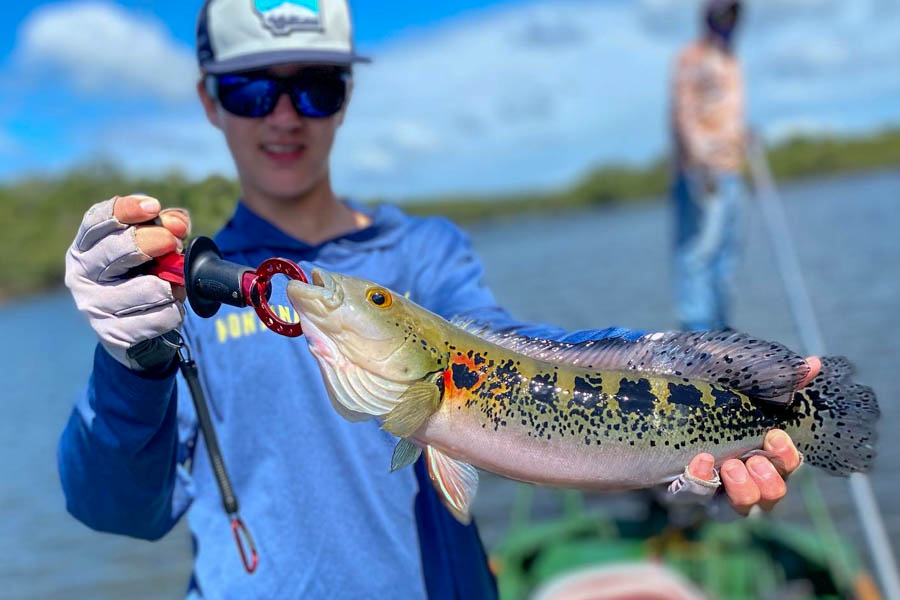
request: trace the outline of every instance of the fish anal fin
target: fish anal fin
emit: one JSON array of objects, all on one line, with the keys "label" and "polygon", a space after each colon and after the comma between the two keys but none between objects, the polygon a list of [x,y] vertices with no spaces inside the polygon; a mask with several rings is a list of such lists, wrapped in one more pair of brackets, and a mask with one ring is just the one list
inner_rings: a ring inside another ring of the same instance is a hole
[{"label": "fish anal fin", "polygon": [[400,396],[398,405],[385,415],[382,428],[399,437],[405,438],[413,434],[440,406],[440,388],[434,383],[423,380],[414,383]]},{"label": "fish anal fin", "polygon": [[407,438],[401,438],[393,452],[390,471],[393,472],[397,470],[408,466],[412,464],[418,459],[422,452],[421,448]]},{"label": "fish anal fin", "polygon": [[444,504],[457,520],[466,525],[470,523],[471,519],[469,508],[477,492],[479,477],[477,471],[472,465],[452,458],[431,446],[427,446],[425,450],[429,475],[436,490]]}]

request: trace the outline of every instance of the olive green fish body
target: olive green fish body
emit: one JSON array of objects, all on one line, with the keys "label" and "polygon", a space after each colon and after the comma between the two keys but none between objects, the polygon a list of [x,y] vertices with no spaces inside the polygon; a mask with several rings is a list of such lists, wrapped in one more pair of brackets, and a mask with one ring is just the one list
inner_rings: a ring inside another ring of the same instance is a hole
[{"label": "olive green fish body", "polygon": [[450,322],[372,282],[317,270],[311,273],[311,284],[290,281],[287,294],[298,312],[307,342],[321,369],[329,397],[340,414],[351,420],[379,418],[384,428],[401,438],[391,460],[392,470],[411,464],[424,452],[430,474],[446,505],[464,522],[479,479],[472,465],[523,481],[596,490],[648,487],[674,479],[699,452],[713,453],[718,463],[759,450],[766,432],[775,427],[786,429],[809,463],[841,475],[867,470],[873,461],[878,404],[871,389],[851,381],[852,366],[842,357],[823,357],[821,372],[811,380],[807,360],[781,345],[732,331],[654,333],[631,339],[613,337],[574,344],[497,332],[472,324]]},{"label": "olive green fish body", "polygon": [[663,483],[680,474],[689,460],[699,452],[711,452],[720,462],[760,447],[766,431],[801,421],[800,406],[788,408],[760,403],[720,385],[695,380],[630,371],[586,369],[536,360],[469,336],[449,335],[450,367],[445,371],[443,404],[416,437],[476,466],[520,480],[590,489],[623,489]]}]

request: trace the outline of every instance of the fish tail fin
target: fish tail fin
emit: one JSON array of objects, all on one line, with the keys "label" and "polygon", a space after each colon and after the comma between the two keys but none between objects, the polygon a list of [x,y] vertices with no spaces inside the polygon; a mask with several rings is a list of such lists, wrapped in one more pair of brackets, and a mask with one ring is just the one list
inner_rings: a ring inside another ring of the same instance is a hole
[{"label": "fish tail fin", "polygon": [[795,394],[794,410],[801,413],[795,425],[786,427],[807,462],[824,469],[832,474],[845,476],[855,472],[865,472],[869,470],[875,457],[876,425],[880,412],[873,388],[852,382],[853,367],[846,357],[823,357],[821,373]]}]

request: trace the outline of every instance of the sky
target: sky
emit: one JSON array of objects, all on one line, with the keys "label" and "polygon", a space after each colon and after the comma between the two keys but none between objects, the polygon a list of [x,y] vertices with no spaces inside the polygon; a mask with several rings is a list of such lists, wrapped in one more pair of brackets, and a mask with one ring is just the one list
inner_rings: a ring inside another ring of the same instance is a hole
[{"label": "sky", "polygon": [[[411,197],[524,190],[566,185],[596,165],[619,161],[641,165],[665,155],[668,147],[667,112],[669,68],[679,48],[697,34],[697,0],[431,0],[426,2],[355,0],[352,4],[358,48],[375,62],[356,68],[354,94],[332,155],[332,172],[337,192],[362,199]],[[194,92],[197,73],[193,47],[194,25],[201,0],[77,0],[68,2],[4,2],[0,24],[0,180],[55,173],[97,161],[111,162],[133,173],[152,175],[177,170],[191,177],[235,173],[221,134],[206,123]],[[748,121],[771,142],[799,133],[858,134],[900,124],[900,1],[888,0],[749,0],[738,46],[748,86]]]}]

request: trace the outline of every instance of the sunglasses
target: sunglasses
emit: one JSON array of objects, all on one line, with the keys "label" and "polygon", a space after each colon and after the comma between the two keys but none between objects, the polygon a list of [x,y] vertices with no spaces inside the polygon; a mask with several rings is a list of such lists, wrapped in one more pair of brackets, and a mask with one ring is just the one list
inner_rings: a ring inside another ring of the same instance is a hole
[{"label": "sunglasses", "polygon": [[314,69],[303,70],[289,77],[276,77],[264,72],[216,75],[207,75],[207,88],[211,96],[217,99],[225,110],[237,116],[252,118],[264,117],[273,111],[281,95],[287,93],[296,111],[303,117],[316,118],[327,118],[337,113],[342,107],[346,98],[349,71],[338,69]]}]

